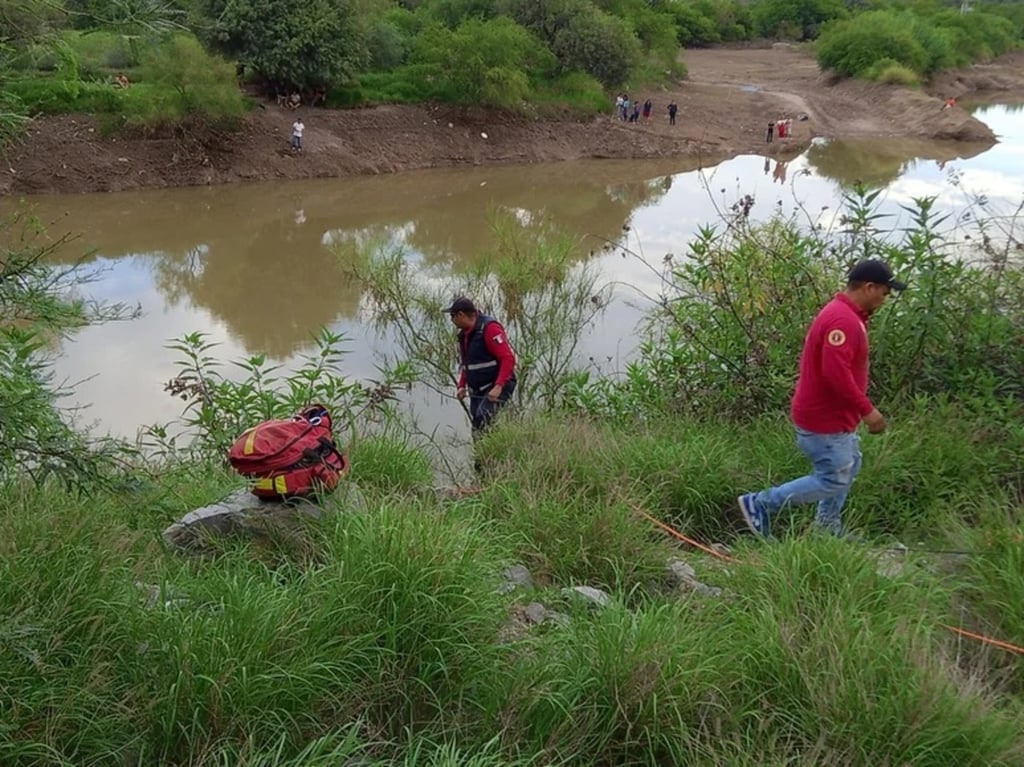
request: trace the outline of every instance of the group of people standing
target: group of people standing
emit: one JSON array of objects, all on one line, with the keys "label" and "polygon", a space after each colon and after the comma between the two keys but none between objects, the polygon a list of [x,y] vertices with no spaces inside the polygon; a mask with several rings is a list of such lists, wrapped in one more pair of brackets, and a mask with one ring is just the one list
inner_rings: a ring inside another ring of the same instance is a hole
[{"label": "group of people standing", "polygon": [[[639,101],[632,101],[627,93],[616,95],[615,104],[615,113],[620,120],[632,123],[638,123],[649,124],[653,110],[653,104],[651,99],[646,99],[641,106]],[[667,107],[667,111],[670,125],[675,125],[678,106],[675,101],[670,101]]]},{"label": "group of people standing", "polygon": [[[796,443],[814,467],[808,475],[780,485],[738,496],[740,516],[753,533],[770,538],[771,518],[790,506],[816,503],[816,526],[820,532],[844,538],[848,534],[842,522],[842,510],[849,491],[860,470],[862,461],[857,430],[862,422],[869,434],[879,434],[887,428],[886,419],[868,396],[869,370],[869,346],[867,323],[892,295],[908,288],[882,260],[870,259],[858,262],[848,272],[845,285],[811,322],[799,361],[799,373],[789,413],[796,432]],[[516,384],[516,358],[502,325],[494,318],[479,311],[470,297],[458,296],[444,309],[457,329],[457,346],[460,365],[455,395],[461,401],[469,400],[468,410],[474,438],[484,431],[513,394]]]},{"label": "group of people standing", "polygon": [[766,143],[772,143],[775,135],[782,139],[790,137],[792,133],[792,118],[786,118],[768,123],[766,135]]}]

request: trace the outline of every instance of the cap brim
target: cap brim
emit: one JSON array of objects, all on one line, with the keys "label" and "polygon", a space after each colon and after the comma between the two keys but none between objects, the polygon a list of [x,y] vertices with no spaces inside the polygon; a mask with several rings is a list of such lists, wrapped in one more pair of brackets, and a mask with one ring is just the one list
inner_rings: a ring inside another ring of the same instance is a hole
[{"label": "cap brim", "polygon": [[889,288],[895,291],[900,292],[904,291],[907,287],[906,283],[894,280],[892,280],[887,283]]}]

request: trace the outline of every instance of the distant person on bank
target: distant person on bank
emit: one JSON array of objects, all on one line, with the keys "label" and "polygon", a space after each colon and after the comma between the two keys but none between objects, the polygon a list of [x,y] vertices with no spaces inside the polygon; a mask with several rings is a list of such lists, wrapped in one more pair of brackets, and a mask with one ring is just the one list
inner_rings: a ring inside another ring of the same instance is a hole
[{"label": "distant person on bank", "polygon": [[444,310],[458,329],[458,344],[460,367],[456,395],[461,402],[469,395],[469,409],[474,437],[486,429],[514,392],[516,382],[515,371],[516,359],[504,329],[493,317],[480,313],[471,299],[461,296],[454,299],[451,305]]},{"label": "distant person on bank", "polygon": [[744,521],[754,533],[766,537],[770,536],[770,517],[788,506],[817,503],[816,523],[819,530],[837,536],[843,536],[842,509],[851,486],[861,467],[861,454],[856,429],[863,420],[870,434],[879,434],[886,429],[886,421],[867,395],[869,372],[869,345],[866,321],[884,304],[892,291],[903,291],[907,285],[896,280],[887,264],[877,259],[858,262],[848,273],[847,286],[819,311],[807,332],[799,365],[799,375],[791,405],[791,416],[796,428],[798,446],[814,466],[811,474],[776,487],[739,496],[738,502]]},{"label": "distant person on bank", "polygon": [[302,143],[304,130],[305,126],[301,118],[296,118],[296,119],[292,126],[291,146],[294,151],[302,151]]}]

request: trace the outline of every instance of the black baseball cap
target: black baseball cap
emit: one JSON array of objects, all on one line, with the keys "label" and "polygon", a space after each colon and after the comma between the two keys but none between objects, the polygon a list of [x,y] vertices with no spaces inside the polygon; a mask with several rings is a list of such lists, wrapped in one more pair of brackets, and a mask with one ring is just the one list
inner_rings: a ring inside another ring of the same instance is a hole
[{"label": "black baseball cap", "polygon": [[454,314],[460,312],[470,314],[476,313],[476,308],[472,300],[465,296],[456,296],[453,300],[450,306],[446,307],[443,311],[449,314]]},{"label": "black baseball cap", "polygon": [[904,291],[908,285],[895,279],[892,271],[886,263],[877,259],[869,259],[860,261],[852,267],[848,274],[848,282],[866,282],[886,285],[894,291]]}]

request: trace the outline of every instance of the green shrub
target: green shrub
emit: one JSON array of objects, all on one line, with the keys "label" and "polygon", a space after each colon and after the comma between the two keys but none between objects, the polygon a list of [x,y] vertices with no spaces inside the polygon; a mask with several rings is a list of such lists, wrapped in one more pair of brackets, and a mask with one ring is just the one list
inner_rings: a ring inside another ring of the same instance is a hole
[{"label": "green shrub", "polygon": [[114,32],[93,29],[86,31],[74,31],[68,30],[62,33],[61,39],[74,53],[78,59],[84,77],[100,76],[114,70],[129,68],[138,64],[133,55],[123,35]]},{"label": "green shrub", "polygon": [[721,231],[705,227],[691,243],[687,258],[672,268],[673,284],[651,321],[658,335],[642,343],[639,360],[629,366],[620,383],[581,381],[588,410],[630,416],[635,413],[711,412],[743,418],[758,412],[784,412],[788,406],[807,323],[843,283],[848,266],[863,257],[884,257],[912,286],[877,314],[871,326],[873,399],[884,404],[904,403],[918,397],[949,396],[960,402],[1024,401],[1024,382],[1019,375],[1024,359],[1018,340],[1024,330],[1024,311],[1016,297],[1024,293],[1024,269],[1004,264],[1005,255],[993,241],[995,224],[980,220],[969,242],[982,244],[971,254],[960,248],[962,233],[945,230],[933,198],[918,199],[904,210],[911,220],[895,237],[876,228],[881,217],[873,208],[879,194],[857,186],[849,196],[836,230],[806,232],[793,220],[774,219],[762,225],[733,224]]},{"label": "green shrub", "polygon": [[371,28],[367,43],[370,53],[370,66],[373,71],[387,71],[395,69],[404,63],[411,43],[397,26],[384,20],[377,20]]},{"label": "green shrub", "polygon": [[668,4],[668,9],[673,15],[677,31],[677,38],[680,45],[684,47],[702,47],[712,45],[722,41],[722,36],[713,19],[703,14],[693,5],[677,2]]},{"label": "green shrub", "polygon": [[[330,108],[341,108],[357,106],[371,100],[364,92],[362,85],[363,77],[356,81],[351,81],[336,85],[328,89],[325,100],[325,105]],[[389,73],[381,76],[386,78],[390,82],[392,78]],[[365,76],[368,80],[374,76]],[[379,99],[379,101],[386,101],[386,99]]]},{"label": "green shrub", "polygon": [[828,26],[819,37],[817,58],[821,68],[833,70],[839,74],[849,77],[860,77],[881,59],[890,59],[920,74],[927,72],[929,55],[908,26],[906,17],[891,11],[874,11],[861,14],[848,21]]},{"label": "green shrub", "polygon": [[593,76],[607,88],[613,88],[628,81],[635,63],[641,56],[640,44],[627,25],[620,19],[597,10],[575,16],[555,36],[550,46],[557,58],[562,71],[582,71]]},{"label": "green shrub", "polygon": [[437,78],[436,87],[454,101],[505,107],[519,106],[528,95],[531,80],[545,77],[555,67],[552,55],[534,35],[505,16],[490,21],[468,20],[453,31],[436,24],[426,29],[417,39],[411,61],[421,66],[424,79],[431,75]]},{"label": "green shrub", "polygon": [[144,90],[134,86],[126,90],[124,101],[124,114],[129,125],[153,126],[177,122],[189,117],[199,117],[214,125],[234,126],[246,112],[245,103],[236,82],[234,67],[228,62],[207,53],[193,36],[178,33],[157,47],[144,53],[142,71],[146,84],[153,88]]},{"label": "green shrub", "polygon": [[533,93],[533,100],[540,104],[549,104],[568,105],[586,114],[600,114],[608,111],[608,98],[601,84],[593,76],[577,72],[565,74],[551,81],[538,84]]},{"label": "green shrub", "polygon": [[836,19],[846,18],[849,14],[846,5],[840,0],[757,0],[751,4],[750,18],[761,36],[775,38],[799,40],[811,40],[816,38],[823,24]]},{"label": "green shrub", "polygon": [[846,21],[828,25],[818,40],[818,62],[823,69],[831,69],[845,76],[878,79],[883,59],[891,60],[921,76],[999,55],[1011,49],[1016,39],[1012,23],[1003,18],[987,13],[973,12],[968,16],[948,9],[931,14],[910,10],[880,10],[860,14]]},{"label": "green shrub", "polygon": [[864,73],[865,78],[885,84],[891,84],[909,86],[914,86],[920,84],[920,79],[917,73],[891,59],[883,59],[877,62]]},{"label": "green shrub", "polygon": [[30,114],[36,113],[55,114],[77,112],[99,114],[109,114],[118,113],[123,109],[125,92],[117,90],[107,83],[77,82],[72,89],[67,82],[52,78],[25,79],[8,81],[5,86],[10,94],[17,97],[21,102],[26,112]]}]

